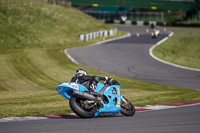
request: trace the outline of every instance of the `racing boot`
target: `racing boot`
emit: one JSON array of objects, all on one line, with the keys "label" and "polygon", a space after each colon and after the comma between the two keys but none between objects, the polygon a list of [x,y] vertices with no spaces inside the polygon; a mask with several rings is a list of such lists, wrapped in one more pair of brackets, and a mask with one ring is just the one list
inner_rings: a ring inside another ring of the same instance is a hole
[{"label": "racing boot", "polygon": [[102,99],[102,97],[96,97],[96,100],[95,100],[97,104],[97,105],[99,108],[103,108],[105,106],[103,105],[104,103]]}]

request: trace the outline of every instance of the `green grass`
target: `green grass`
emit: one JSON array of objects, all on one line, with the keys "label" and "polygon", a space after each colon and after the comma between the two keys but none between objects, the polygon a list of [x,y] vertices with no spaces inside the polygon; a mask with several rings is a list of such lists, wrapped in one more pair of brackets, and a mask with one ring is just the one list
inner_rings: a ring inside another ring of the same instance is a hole
[{"label": "green grass", "polygon": [[[191,32],[185,31],[187,32],[175,32],[174,36],[172,37],[176,37],[187,36],[196,36],[194,35],[198,36],[196,35],[200,36],[200,32]],[[196,30],[195,27],[194,30]],[[190,29],[192,28],[187,28]],[[186,28],[186,30],[187,30],[187,29]]]},{"label": "green grass", "polygon": [[[193,68],[197,68],[200,69],[200,44],[199,46],[200,38],[200,32],[175,32],[174,36],[169,39],[162,44],[158,46],[153,50],[153,54],[158,57],[169,62],[175,63],[176,64]],[[195,37],[192,37],[193,36]]]},{"label": "green grass", "polygon": [[[149,104],[155,104],[173,102],[196,101],[200,101],[200,92],[195,90],[177,87],[156,84],[149,82],[144,82],[108,74],[86,67],[77,65],[71,62],[64,53],[64,48],[69,48],[87,45],[102,40],[102,37],[88,42],[81,42],[77,39],[77,35],[97,30],[114,28],[110,25],[106,25],[76,10],[76,9],[50,5],[43,5],[45,6],[29,7],[25,7],[6,9],[0,9],[0,89],[0,118],[4,117],[13,116],[41,115],[54,114],[65,114],[71,112],[71,110],[66,99],[57,93],[55,89],[58,84],[69,81],[74,74],[76,69],[82,68],[87,70],[90,75],[104,75],[111,76],[122,84],[122,93],[137,106],[143,106]],[[121,36],[127,33],[120,31],[117,36]]]}]

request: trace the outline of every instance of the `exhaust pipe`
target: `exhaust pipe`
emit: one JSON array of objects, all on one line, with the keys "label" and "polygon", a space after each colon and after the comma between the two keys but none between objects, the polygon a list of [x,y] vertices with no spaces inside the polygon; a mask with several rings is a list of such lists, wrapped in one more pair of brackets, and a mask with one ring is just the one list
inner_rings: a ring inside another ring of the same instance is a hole
[{"label": "exhaust pipe", "polygon": [[92,95],[85,92],[81,92],[76,90],[73,90],[73,94],[80,96],[83,98],[85,98],[89,100],[97,100],[95,99],[97,98]]}]

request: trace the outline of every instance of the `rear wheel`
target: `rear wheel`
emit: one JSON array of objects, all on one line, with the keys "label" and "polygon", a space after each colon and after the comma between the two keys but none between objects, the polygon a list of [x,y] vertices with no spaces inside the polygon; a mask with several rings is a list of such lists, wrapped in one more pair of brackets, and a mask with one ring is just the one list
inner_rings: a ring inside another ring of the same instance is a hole
[{"label": "rear wheel", "polygon": [[124,97],[122,98],[121,99],[121,103],[122,101],[121,106],[121,113],[126,116],[133,116],[135,113],[135,109],[133,105],[129,100]]},{"label": "rear wheel", "polygon": [[75,113],[79,116],[83,118],[91,118],[95,116],[96,109],[95,106],[88,109],[87,110],[84,104],[84,101],[86,101],[86,99],[81,98],[74,95],[74,97],[73,95],[69,101],[70,106],[74,113]]}]

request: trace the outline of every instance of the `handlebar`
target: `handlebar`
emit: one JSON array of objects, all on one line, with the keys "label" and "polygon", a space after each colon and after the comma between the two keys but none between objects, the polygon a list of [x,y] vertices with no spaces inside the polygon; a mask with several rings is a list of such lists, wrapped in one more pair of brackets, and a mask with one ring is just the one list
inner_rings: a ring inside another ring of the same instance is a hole
[{"label": "handlebar", "polygon": [[108,81],[103,85],[105,85],[109,86],[114,85],[120,85],[120,83],[118,81],[114,80],[110,80]]}]

